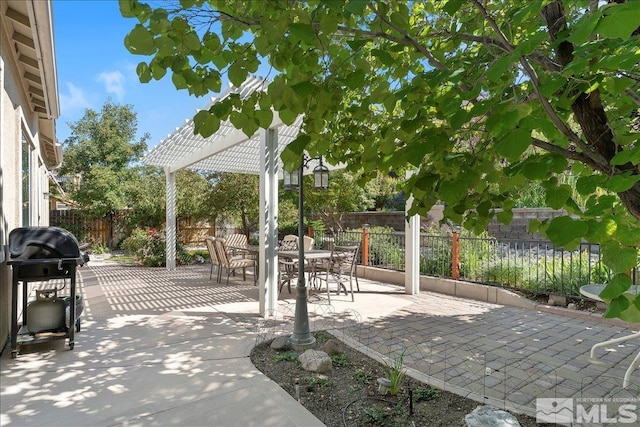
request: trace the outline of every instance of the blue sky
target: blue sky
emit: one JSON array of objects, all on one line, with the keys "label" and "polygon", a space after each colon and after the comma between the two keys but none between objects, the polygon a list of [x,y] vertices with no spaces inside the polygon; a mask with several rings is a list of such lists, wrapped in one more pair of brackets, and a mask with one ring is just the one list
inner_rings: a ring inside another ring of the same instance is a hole
[{"label": "blue sky", "polygon": [[162,81],[154,81],[144,84],[140,83],[135,72],[138,62],[151,58],[130,54],[124,46],[124,37],[138,21],[121,17],[117,0],[53,0],[54,33],[57,59],[58,80],[61,112],[57,122],[57,138],[61,143],[71,135],[67,123],[79,120],[87,108],[99,111],[109,97],[116,104],[133,106],[138,118],[138,137],[147,132],[152,136],[147,145],[151,148],[184,123],[184,119],[193,117],[197,108],[208,106],[210,97],[197,98],[189,95],[187,91],[177,91],[171,82],[169,73]]}]

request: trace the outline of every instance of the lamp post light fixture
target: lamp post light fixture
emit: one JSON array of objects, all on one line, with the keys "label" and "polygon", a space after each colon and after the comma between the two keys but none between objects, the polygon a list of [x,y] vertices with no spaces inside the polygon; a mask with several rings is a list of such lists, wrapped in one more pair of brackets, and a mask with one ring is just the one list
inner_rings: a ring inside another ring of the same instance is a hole
[{"label": "lamp post light fixture", "polygon": [[319,159],[319,164],[315,167],[313,171],[314,179],[314,188],[319,189],[328,189],[329,181],[329,172],[327,167],[323,165],[322,158],[321,156]]},{"label": "lamp post light fixture", "polygon": [[[307,304],[307,292],[304,271],[304,222],[303,199],[303,170],[310,160],[303,155],[301,163],[297,173],[291,174],[285,171],[284,174],[284,189],[294,189],[297,187],[299,191],[298,206],[298,278],[296,290],[296,304],[293,333],[289,341],[293,349],[300,351],[313,347],[315,343],[315,338],[310,332]],[[328,189],[328,168],[322,164],[322,159],[320,156],[319,165],[314,168],[314,188],[319,189]]]}]

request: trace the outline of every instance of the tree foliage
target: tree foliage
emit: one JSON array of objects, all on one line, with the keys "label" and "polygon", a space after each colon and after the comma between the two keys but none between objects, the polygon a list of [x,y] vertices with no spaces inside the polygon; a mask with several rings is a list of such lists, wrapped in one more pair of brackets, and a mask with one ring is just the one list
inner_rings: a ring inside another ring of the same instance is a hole
[{"label": "tree foliage", "polygon": [[[640,236],[640,154],[638,114],[640,70],[639,1],[551,0],[514,1],[460,0],[428,2],[344,0],[340,1],[265,1],[183,0],[173,6],[153,8],[135,0],[119,0],[122,16],[139,19],[124,41],[131,53],[152,56],[136,68],[142,82],[170,75],[176,87],[198,96],[219,91],[224,78],[239,87],[249,74],[263,69],[271,80],[267,88],[244,100],[232,96],[195,115],[196,131],[206,137],[218,130],[220,121],[228,119],[248,135],[270,124],[274,110],[287,125],[303,113],[302,132],[281,155],[290,167],[298,164],[304,149],[312,156],[323,155],[330,163],[342,162],[370,177],[402,167],[416,167],[416,173],[403,184],[405,194],[415,197],[411,213],[424,213],[437,202],[446,202],[445,217],[479,233],[494,216],[509,223],[517,194],[529,181],[542,183],[547,206],[566,210],[569,215],[533,225],[557,244],[571,248],[584,239],[601,244],[604,258],[616,274],[602,295],[610,303],[607,315],[640,321],[640,299],[622,295],[632,283],[625,273],[637,265]],[[575,190],[588,201],[580,207],[572,197],[572,189],[556,177],[569,169],[576,178]]]},{"label": "tree foliage", "polygon": [[125,231],[125,235],[129,235],[135,228],[152,228],[161,229],[166,219],[165,199],[166,195],[165,190],[165,179],[164,174],[160,168],[148,166],[136,166],[131,168],[129,178],[120,182],[124,192],[127,203],[127,214],[123,216],[123,227]]},{"label": "tree foliage", "polygon": [[130,166],[141,158],[144,153],[149,135],[145,133],[139,141],[135,141],[137,128],[137,116],[131,105],[117,105],[108,100],[99,111],[87,109],[83,117],[77,121],[69,124],[71,135],[64,143],[64,161],[59,171],[61,176],[65,176],[71,185],[68,189],[72,200],[82,206],[84,211],[96,217],[101,217],[109,212],[125,208],[127,204],[123,187],[120,184],[131,179]]},{"label": "tree foliage", "polygon": [[350,212],[367,210],[373,207],[374,203],[374,198],[380,193],[374,192],[376,189],[369,185],[363,186],[356,185],[356,177],[354,174],[339,170],[331,171],[329,188],[325,190],[315,190],[313,187],[313,181],[312,177],[305,177],[304,185],[305,207],[312,213],[314,217],[320,217],[326,228],[334,234],[343,230],[343,217],[345,213]]},{"label": "tree foliage", "polygon": [[247,235],[257,228],[259,220],[259,177],[255,175],[224,173],[210,175],[209,179],[214,183],[208,195],[208,206],[216,217],[230,219],[241,224],[242,232]]},{"label": "tree foliage", "polygon": [[216,214],[216,210],[212,208],[207,197],[213,188],[213,184],[208,180],[206,175],[202,173],[187,169],[184,169],[177,172],[176,177],[176,184],[177,196],[176,207],[178,216],[188,216],[194,221],[211,221],[215,220]]},{"label": "tree foliage", "polygon": [[128,167],[133,163],[141,159],[147,147],[146,143],[151,136],[144,134],[139,140],[135,141],[137,129],[137,116],[131,105],[117,105],[108,100],[102,107],[100,111],[86,109],[83,117],[77,121],[69,124],[71,131],[71,136],[64,141],[64,163],[59,172],[64,175],[84,174],[90,172],[93,167],[98,166],[105,167],[113,171],[118,172]]}]

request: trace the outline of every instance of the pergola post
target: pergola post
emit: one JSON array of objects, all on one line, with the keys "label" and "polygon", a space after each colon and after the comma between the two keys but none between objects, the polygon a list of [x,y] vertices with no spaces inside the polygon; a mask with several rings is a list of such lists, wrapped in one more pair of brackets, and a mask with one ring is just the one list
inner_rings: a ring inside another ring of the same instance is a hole
[{"label": "pergola post", "polygon": [[[418,294],[420,290],[420,215],[413,215],[406,220],[405,225],[405,293],[412,295]],[[413,195],[406,200],[405,213],[407,214],[413,202]],[[413,171],[407,171],[406,176],[408,178],[415,172]]]},{"label": "pergola post", "polygon": [[165,168],[166,186],[166,223],[165,227],[166,237],[166,266],[167,270],[176,270],[176,246],[177,242],[176,223],[176,172],[167,167]]},{"label": "pergola post", "polygon": [[261,160],[259,196],[261,209],[260,222],[260,248],[259,253],[261,258],[259,262],[259,312],[261,316],[267,316],[275,311],[277,306],[278,291],[277,278],[278,273],[277,269],[278,261],[277,254],[278,236],[277,223],[278,201],[278,128],[260,129],[260,156]]}]

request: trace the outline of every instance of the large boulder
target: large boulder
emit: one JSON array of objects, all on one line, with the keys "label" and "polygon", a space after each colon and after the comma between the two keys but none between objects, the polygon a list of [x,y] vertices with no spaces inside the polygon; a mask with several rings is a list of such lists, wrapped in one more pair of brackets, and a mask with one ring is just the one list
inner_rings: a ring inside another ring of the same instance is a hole
[{"label": "large boulder", "polygon": [[299,356],[299,360],[303,368],[307,371],[322,373],[326,373],[332,370],[332,362],[330,357],[327,353],[311,349],[307,350]]},{"label": "large boulder", "polygon": [[467,427],[520,427],[520,423],[518,421],[512,414],[489,405],[476,407],[471,413],[465,416],[465,420]]}]

